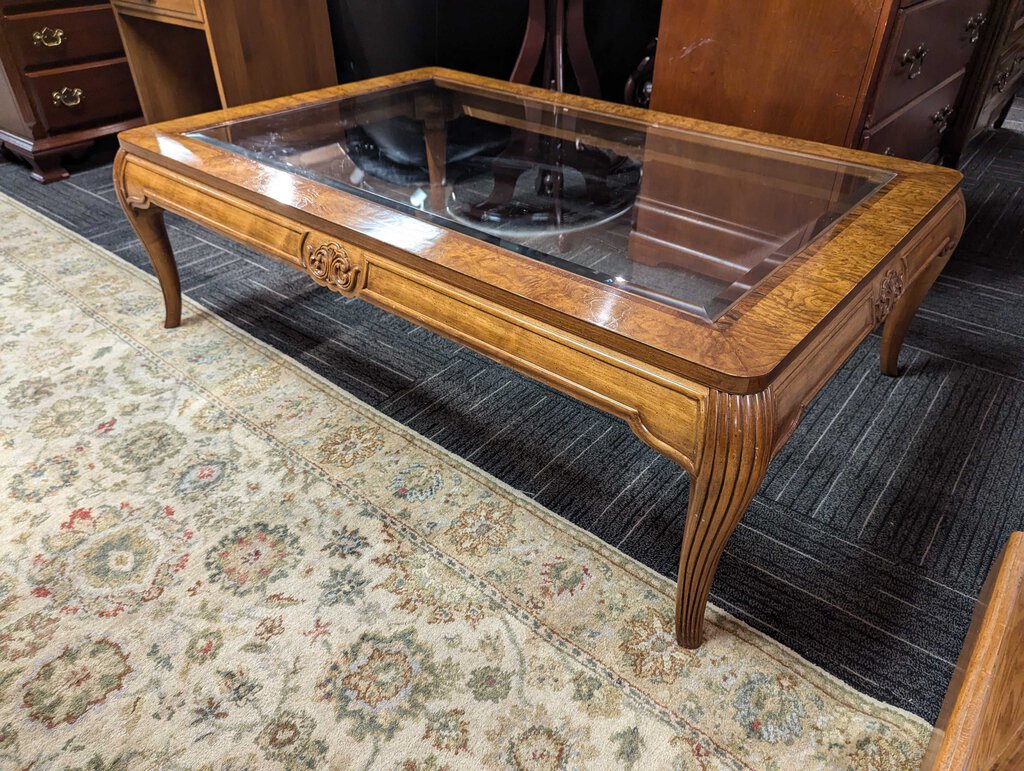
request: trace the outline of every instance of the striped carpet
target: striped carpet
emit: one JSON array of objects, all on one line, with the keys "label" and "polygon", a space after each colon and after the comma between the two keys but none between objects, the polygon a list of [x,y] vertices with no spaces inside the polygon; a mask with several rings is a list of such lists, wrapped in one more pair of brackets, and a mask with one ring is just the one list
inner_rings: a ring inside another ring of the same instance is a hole
[{"label": "striped carpet", "polygon": [[[771,467],[768,478],[726,550],[712,593],[712,601],[865,692],[934,721],[987,569],[1011,531],[1024,527],[1024,248],[1024,134],[1006,129],[985,134],[965,159],[969,222],[963,242],[917,316],[904,349],[904,376],[893,380],[878,374],[878,338],[870,337],[811,406],[800,428]],[[320,289],[298,273],[176,218],[168,218],[186,294],[366,401],[667,576],[674,576],[687,496],[686,474],[637,440],[625,425],[401,320]],[[146,270],[149,262],[115,202],[107,147],[81,162],[70,181],[46,187],[31,182],[22,166],[0,163],[0,189]],[[1017,109],[1006,126],[1019,126],[1024,110]]]}]

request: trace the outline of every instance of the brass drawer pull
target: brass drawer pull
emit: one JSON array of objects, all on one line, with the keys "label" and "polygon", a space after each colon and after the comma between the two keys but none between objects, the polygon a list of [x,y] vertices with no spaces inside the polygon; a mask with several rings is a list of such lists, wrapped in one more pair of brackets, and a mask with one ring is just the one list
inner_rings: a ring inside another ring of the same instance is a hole
[{"label": "brass drawer pull", "polygon": [[934,124],[939,134],[943,134],[946,130],[948,128],[949,122],[953,114],[953,110],[951,105],[947,105],[933,115],[931,119]]},{"label": "brass drawer pull", "polygon": [[980,13],[969,18],[966,24],[965,30],[970,34],[969,43],[974,44],[979,40],[981,32],[981,28],[986,24],[987,20],[985,13]]},{"label": "brass drawer pull", "polygon": [[53,103],[56,105],[62,105],[68,107],[73,107],[79,105],[82,101],[84,94],[81,88],[77,88],[63,87],[61,90],[52,92]]},{"label": "brass drawer pull", "polygon": [[65,33],[62,29],[52,29],[48,27],[47,27],[33,33],[32,38],[34,46],[57,47],[63,44],[67,37]]},{"label": "brass drawer pull", "polygon": [[900,66],[909,66],[908,79],[912,80],[916,78],[921,74],[923,66],[923,62],[929,51],[925,43],[920,43],[916,49],[909,49],[905,51],[900,60]]}]

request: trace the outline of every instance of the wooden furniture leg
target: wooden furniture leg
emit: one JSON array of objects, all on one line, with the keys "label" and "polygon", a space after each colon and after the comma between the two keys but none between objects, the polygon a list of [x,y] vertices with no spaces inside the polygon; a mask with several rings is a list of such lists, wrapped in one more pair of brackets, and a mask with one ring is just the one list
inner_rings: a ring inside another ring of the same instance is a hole
[{"label": "wooden furniture leg", "polygon": [[600,99],[600,83],[586,36],[583,0],[530,0],[529,5],[527,27],[516,64],[510,78],[511,82],[530,84],[542,62],[542,86],[561,92],[565,92],[566,57],[575,77],[578,93]]},{"label": "wooden furniture leg", "polygon": [[4,156],[16,161],[20,160],[28,163],[31,169],[30,174],[31,178],[43,184],[47,184],[65,179],[70,175],[62,164],[64,155],[71,155],[88,151],[94,144],[93,140],[85,140],[43,149],[32,146],[20,146],[12,141],[0,142],[0,147]]},{"label": "wooden furniture leg", "polygon": [[547,13],[545,0],[530,0],[526,30],[517,61],[510,77],[511,82],[517,83],[528,84],[533,76],[544,52],[547,35]]},{"label": "wooden furniture leg", "polygon": [[144,198],[131,197],[124,184],[124,152],[119,150],[114,166],[114,181],[116,193],[128,220],[144,245],[159,281],[165,302],[165,328],[175,328],[181,324],[181,294],[178,270],[164,222],[164,210]]},{"label": "wooden furniture leg", "polygon": [[447,122],[443,116],[433,116],[424,120],[424,131],[430,186],[429,198],[432,209],[436,212],[444,212],[447,204],[446,176],[447,166]]},{"label": "wooden furniture leg", "polygon": [[30,175],[32,179],[43,184],[48,184],[66,179],[70,176],[62,164],[62,156],[67,152],[63,148],[48,152],[33,152],[21,151],[14,146],[5,146],[5,155],[16,159],[20,159],[29,164],[30,168]]},{"label": "wooden furniture leg", "polygon": [[881,350],[881,370],[883,374],[894,377],[899,373],[898,363],[899,353],[910,324],[924,298],[947,263],[955,248],[956,242],[952,241],[927,265],[896,301],[891,311],[886,318],[883,330]]},{"label": "wooden furniture leg", "polygon": [[773,449],[774,411],[771,393],[766,391],[751,395],[736,395],[712,391],[709,399],[704,445],[700,459],[692,476],[688,510],[681,551],[677,586],[676,639],[681,646],[695,650],[702,644],[705,608],[713,579],[726,544],[764,479]]},{"label": "wooden furniture leg", "polygon": [[993,124],[993,128],[1000,129],[1003,127],[1005,120],[1013,106],[1015,99],[1011,98],[1001,110],[997,118]]},{"label": "wooden furniture leg", "polygon": [[566,46],[568,55],[577,83],[579,94],[595,98],[601,98],[600,82],[587,39],[584,21],[584,0],[568,0],[566,11]]}]

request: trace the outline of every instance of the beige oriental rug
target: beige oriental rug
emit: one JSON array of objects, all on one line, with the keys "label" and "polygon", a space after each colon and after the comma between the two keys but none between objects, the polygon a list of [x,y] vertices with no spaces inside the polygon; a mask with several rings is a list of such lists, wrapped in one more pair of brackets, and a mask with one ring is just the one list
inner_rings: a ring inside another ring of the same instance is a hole
[{"label": "beige oriental rug", "polygon": [[855,691],[761,634],[711,607],[707,643],[696,653],[677,648],[672,638],[673,584],[362,403],[192,303],[182,328],[165,332],[159,291],[148,275],[7,198],[0,197],[0,767],[42,769],[542,769],[897,769],[917,766],[930,731],[925,722]]}]

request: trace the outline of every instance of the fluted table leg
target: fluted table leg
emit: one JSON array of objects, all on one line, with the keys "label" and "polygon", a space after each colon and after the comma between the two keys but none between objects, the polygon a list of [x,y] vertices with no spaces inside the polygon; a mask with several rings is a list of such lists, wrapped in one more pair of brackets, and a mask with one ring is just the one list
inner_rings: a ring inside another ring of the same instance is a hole
[{"label": "fluted table leg", "polygon": [[677,590],[676,635],[678,643],[687,648],[698,648],[702,643],[705,608],[713,579],[726,544],[763,480],[772,454],[773,436],[773,407],[770,392],[740,395],[712,392],[709,403],[704,448],[691,485],[688,510],[681,551]]}]

